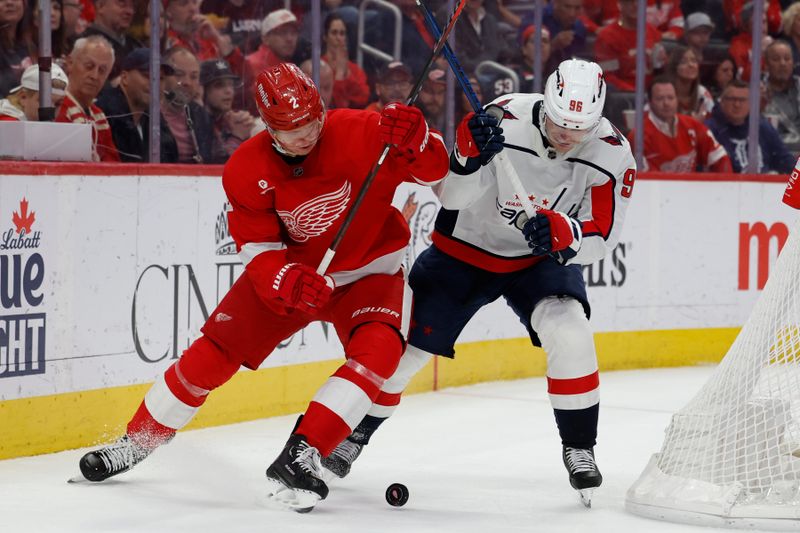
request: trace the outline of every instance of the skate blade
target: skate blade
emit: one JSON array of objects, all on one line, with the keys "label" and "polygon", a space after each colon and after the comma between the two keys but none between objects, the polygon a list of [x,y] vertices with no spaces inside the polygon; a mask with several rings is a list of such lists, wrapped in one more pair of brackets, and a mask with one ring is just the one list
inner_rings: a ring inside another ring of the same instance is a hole
[{"label": "skate blade", "polygon": [[90,483],[91,482],[82,475],[78,475],[67,479],[67,483],[70,484]]},{"label": "skate blade", "polygon": [[581,501],[585,507],[589,508],[593,507],[591,502],[593,494],[595,488],[589,488],[587,489],[582,489],[578,491]]},{"label": "skate blade", "polygon": [[268,491],[267,496],[267,501],[280,507],[285,509],[289,509],[299,513],[307,513],[313,510],[316,504],[320,499],[319,495],[310,491],[291,489],[278,480],[271,478],[267,478]]}]

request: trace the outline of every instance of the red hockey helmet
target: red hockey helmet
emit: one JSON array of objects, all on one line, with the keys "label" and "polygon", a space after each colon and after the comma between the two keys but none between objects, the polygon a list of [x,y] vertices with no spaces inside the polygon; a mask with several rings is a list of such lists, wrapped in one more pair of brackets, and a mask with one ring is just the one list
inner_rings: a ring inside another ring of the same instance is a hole
[{"label": "red hockey helmet", "polygon": [[271,130],[285,131],[296,129],[316,120],[324,121],[325,109],[317,89],[313,82],[299,67],[292,63],[281,63],[264,70],[258,75],[255,86],[255,98],[261,118]]}]

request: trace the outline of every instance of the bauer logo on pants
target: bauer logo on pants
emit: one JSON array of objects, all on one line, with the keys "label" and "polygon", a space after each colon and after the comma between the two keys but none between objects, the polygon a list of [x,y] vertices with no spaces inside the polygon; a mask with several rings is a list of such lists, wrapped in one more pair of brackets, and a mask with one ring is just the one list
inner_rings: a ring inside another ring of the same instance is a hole
[{"label": "bauer logo on pants", "polygon": [[[44,260],[38,250],[41,240],[41,232],[36,229],[36,215],[26,198],[22,198],[17,209],[0,219],[0,295],[0,378],[45,373],[45,333],[46,313],[35,311],[43,304],[44,294],[42,286],[45,278]],[[13,224],[7,227],[3,219]]]}]

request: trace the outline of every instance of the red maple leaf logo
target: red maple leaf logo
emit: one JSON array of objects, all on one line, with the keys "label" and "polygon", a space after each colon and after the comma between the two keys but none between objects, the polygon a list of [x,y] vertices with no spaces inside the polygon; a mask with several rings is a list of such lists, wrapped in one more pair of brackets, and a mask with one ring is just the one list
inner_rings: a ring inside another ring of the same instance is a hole
[{"label": "red maple leaf logo", "polygon": [[26,234],[32,233],[31,227],[35,220],[35,212],[28,213],[28,202],[24,197],[20,203],[20,215],[15,211],[13,212],[12,221],[16,227],[16,231],[19,235],[24,228]]}]

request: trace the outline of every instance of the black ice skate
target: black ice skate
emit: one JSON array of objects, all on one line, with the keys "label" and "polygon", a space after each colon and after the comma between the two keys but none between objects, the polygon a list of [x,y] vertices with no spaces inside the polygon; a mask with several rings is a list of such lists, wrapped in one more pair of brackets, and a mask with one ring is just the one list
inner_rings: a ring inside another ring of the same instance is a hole
[{"label": "black ice skate", "polygon": [[112,444],[86,454],[80,459],[79,466],[82,474],[85,479],[92,482],[100,482],[129,470],[148,456],[153,451],[132,442],[126,434]]},{"label": "black ice skate", "polygon": [[562,455],[564,464],[568,471],[571,486],[579,492],[583,504],[587,507],[591,507],[591,500],[594,489],[600,486],[602,482],[602,476],[596,464],[594,456],[593,448],[584,449],[564,446]]},{"label": "black ice skate", "polygon": [[321,456],[317,448],[310,446],[302,435],[293,434],[278,457],[269,467],[266,472],[269,489],[269,498],[285,506],[302,513],[311,511],[317,502],[326,498],[329,490],[322,478]]},{"label": "black ice skate", "polygon": [[326,470],[325,480],[329,481],[335,477],[340,479],[345,477],[349,474],[352,465],[362,452],[364,445],[353,441],[348,437],[343,441],[333,450],[329,456],[322,458],[321,463]]}]

